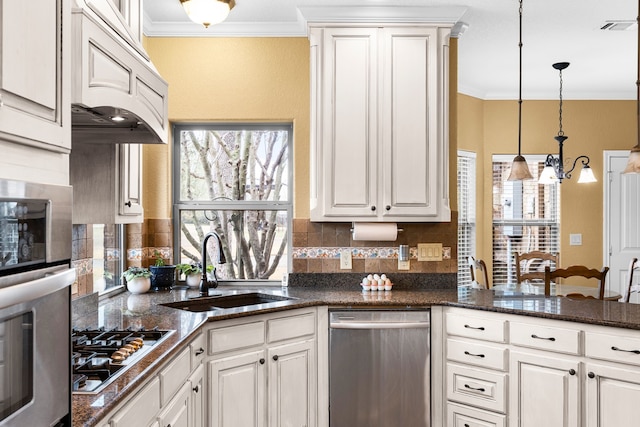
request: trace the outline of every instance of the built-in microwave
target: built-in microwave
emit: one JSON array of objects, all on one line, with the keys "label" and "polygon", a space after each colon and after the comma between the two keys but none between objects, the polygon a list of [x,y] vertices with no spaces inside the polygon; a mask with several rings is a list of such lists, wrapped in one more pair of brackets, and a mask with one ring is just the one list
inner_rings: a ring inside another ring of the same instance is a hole
[{"label": "built-in microwave", "polygon": [[38,184],[0,179],[0,427],[17,426],[71,426],[71,338],[71,320],[70,310],[71,286],[75,279],[75,271],[70,265],[72,238],[71,208],[72,202],[72,187]]}]

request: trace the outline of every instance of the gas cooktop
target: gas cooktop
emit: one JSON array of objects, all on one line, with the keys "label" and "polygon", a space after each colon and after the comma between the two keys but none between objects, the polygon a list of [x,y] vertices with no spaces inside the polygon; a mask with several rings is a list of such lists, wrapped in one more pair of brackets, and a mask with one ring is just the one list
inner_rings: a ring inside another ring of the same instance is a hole
[{"label": "gas cooktop", "polygon": [[160,330],[156,328],[149,330],[142,329],[136,330],[108,330],[102,329],[77,330],[73,329],[72,337],[73,393],[82,394],[94,394],[99,392],[137,362],[157,344],[163,341],[175,331],[171,330]]}]

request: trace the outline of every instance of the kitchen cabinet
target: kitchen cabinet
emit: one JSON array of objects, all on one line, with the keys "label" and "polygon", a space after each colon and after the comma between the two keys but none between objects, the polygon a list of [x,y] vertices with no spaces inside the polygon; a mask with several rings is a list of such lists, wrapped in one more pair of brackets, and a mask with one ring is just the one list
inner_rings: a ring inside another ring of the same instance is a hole
[{"label": "kitchen cabinet", "polygon": [[316,356],[317,342],[316,338],[317,324],[316,309],[298,309],[290,312],[219,322],[208,330],[209,341],[208,381],[209,427],[283,426],[290,425],[313,427],[317,425],[317,380],[318,376]]},{"label": "kitchen cabinet", "polygon": [[193,427],[191,405],[191,384],[189,381],[183,385],[176,396],[169,402],[159,415],[157,422],[160,427]]},{"label": "kitchen cabinet", "polygon": [[139,223],[143,221],[142,193],[142,148],[140,144],[76,144],[70,156],[70,180],[74,190],[73,224],[116,224]]},{"label": "kitchen cabinet", "polygon": [[449,28],[428,26],[400,26],[389,25],[380,27],[311,27],[309,31],[311,46],[311,220],[318,221],[451,221],[448,194],[448,46]]},{"label": "kitchen cabinet", "polygon": [[26,145],[34,146],[59,153],[68,154],[71,146],[70,91],[70,28],[68,24],[71,15],[70,0],[53,1],[49,0],[37,0],[28,2],[14,1],[0,1],[0,139]]}]

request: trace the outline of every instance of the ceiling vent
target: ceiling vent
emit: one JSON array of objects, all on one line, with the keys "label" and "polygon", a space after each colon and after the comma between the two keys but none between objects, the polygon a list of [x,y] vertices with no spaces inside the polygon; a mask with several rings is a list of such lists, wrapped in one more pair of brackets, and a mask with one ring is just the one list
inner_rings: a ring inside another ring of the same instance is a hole
[{"label": "ceiling vent", "polygon": [[608,20],[610,21],[605,21],[603,25],[599,29],[609,31],[625,31],[633,29],[637,25],[636,20]]}]

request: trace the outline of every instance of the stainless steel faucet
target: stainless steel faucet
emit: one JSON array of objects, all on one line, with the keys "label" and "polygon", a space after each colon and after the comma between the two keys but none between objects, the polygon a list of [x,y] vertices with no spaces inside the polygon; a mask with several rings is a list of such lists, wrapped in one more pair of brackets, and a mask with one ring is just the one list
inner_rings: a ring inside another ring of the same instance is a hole
[{"label": "stainless steel faucet", "polygon": [[222,243],[219,235],[215,232],[211,231],[205,235],[202,245],[202,249],[201,253],[202,257],[202,276],[199,289],[201,296],[207,296],[210,288],[216,288],[218,284],[214,268],[213,275],[213,280],[209,281],[207,274],[207,243],[210,237],[214,236],[217,240],[219,257],[218,262],[220,264],[226,263],[226,259],[223,252]]}]

